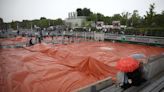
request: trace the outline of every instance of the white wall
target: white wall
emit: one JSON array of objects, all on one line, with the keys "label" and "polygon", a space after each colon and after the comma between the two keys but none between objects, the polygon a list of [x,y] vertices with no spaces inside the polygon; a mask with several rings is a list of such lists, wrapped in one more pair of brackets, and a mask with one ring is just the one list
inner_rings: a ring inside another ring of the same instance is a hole
[{"label": "white wall", "polygon": [[77,27],[81,27],[83,22],[87,20],[86,19],[85,17],[79,17],[75,18],[69,18],[65,20],[65,23],[72,27],[72,28]]}]

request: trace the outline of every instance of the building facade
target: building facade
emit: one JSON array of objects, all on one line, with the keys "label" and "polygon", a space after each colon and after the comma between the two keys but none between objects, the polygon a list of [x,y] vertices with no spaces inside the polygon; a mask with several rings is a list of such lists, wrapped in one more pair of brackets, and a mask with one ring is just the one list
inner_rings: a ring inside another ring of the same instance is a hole
[{"label": "building facade", "polygon": [[84,16],[77,16],[77,13],[75,12],[70,12],[69,14],[68,12],[68,17],[69,18],[65,19],[65,24],[70,27],[73,28],[77,28],[82,27],[84,22],[86,21],[86,17]]}]

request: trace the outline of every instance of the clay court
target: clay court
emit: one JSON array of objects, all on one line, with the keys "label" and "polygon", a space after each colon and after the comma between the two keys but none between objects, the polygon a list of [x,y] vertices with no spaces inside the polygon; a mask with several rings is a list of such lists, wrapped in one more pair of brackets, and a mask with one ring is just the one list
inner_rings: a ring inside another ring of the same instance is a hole
[{"label": "clay court", "polygon": [[[1,75],[0,76],[0,80],[1,88],[2,92],[70,92],[87,85],[108,77],[112,77],[113,82],[116,80],[116,74],[118,70],[115,67],[117,61],[121,58],[129,56],[133,54],[140,53],[145,54],[147,58],[151,56],[158,55],[164,52],[164,48],[149,46],[129,44],[128,43],[96,42],[82,42],[80,43],[74,43],[66,45],[52,44],[47,44],[43,43],[34,45],[30,47],[18,48],[8,48],[0,49],[0,61],[1,59],[0,66],[1,64],[0,71]],[[20,41],[24,41],[24,39]]]}]

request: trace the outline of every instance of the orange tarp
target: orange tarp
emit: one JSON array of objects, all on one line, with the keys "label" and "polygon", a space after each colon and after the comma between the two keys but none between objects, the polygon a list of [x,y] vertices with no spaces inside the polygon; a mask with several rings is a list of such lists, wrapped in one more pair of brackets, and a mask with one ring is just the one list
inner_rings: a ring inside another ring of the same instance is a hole
[{"label": "orange tarp", "polygon": [[110,76],[114,79],[116,75],[117,71],[115,67],[116,63],[120,58],[128,56],[135,53],[144,53],[147,57],[152,55],[156,55],[164,52],[164,48],[155,47],[138,45],[128,44],[122,43],[100,42],[85,42],[83,43],[76,43],[68,45],[63,45],[41,44],[37,44],[33,46],[24,48],[6,49],[0,49],[0,74],[1,72],[0,78],[4,81],[0,81],[1,85],[0,86],[0,91],[11,92],[69,92],[74,90]]}]

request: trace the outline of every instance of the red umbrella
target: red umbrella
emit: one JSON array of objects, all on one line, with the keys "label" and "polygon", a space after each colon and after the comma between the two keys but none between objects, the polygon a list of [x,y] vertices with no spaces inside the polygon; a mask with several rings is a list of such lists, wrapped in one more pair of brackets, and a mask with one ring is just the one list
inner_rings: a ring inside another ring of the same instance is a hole
[{"label": "red umbrella", "polygon": [[124,72],[132,72],[138,68],[139,66],[139,62],[131,57],[127,57],[125,58],[121,58],[117,63],[116,68],[121,71]]}]

